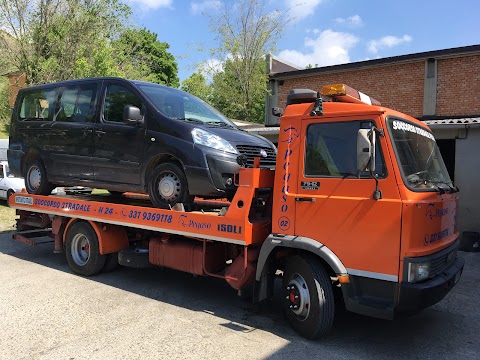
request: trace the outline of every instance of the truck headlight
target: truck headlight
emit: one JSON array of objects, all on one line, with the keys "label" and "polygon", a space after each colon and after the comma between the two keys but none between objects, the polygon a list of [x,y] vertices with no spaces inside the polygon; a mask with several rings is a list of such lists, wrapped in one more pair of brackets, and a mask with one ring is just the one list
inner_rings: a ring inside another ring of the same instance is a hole
[{"label": "truck headlight", "polygon": [[205,130],[197,128],[195,128],[191,131],[194,143],[205,146],[213,148],[219,150],[235,154],[238,154],[237,150],[227,141],[220,137]]},{"label": "truck headlight", "polygon": [[430,263],[429,261],[427,262],[413,263],[409,263],[408,272],[408,282],[413,283],[419,282],[428,279],[430,274]]}]

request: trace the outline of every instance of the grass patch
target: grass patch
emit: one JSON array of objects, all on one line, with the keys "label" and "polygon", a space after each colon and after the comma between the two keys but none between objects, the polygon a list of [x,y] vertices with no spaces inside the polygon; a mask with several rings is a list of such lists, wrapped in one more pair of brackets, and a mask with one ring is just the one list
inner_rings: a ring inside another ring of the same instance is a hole
[{"label": "grass patch", "polygon": [[15,209],[8,207],[5,200],[0,200],[0,231],[4,231],[15,230],[16,218],[16,214]]}]

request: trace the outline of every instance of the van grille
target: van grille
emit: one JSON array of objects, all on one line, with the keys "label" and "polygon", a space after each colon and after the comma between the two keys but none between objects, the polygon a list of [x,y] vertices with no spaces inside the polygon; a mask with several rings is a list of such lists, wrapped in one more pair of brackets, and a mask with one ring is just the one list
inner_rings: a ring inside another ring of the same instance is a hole
[{"label": "van grille", "polygon": [[[247,158],[247,162],[246,167],[253,167],[255,157],[260,157],[260,166],[263,168],[274,168],[276,163],[276,153],[274,149],[266,147],[262,147],[246,145],[237,145],[237,149],[241,155],[245,155]],[[264,157],[260,154],[261,150],[265,151],[268,156]]]}]

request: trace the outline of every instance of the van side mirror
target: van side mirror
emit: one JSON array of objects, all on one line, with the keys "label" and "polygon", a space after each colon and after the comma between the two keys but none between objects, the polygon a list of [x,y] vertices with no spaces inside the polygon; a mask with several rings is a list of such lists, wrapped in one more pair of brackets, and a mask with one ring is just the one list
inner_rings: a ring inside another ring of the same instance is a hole
[{"label": "van side mirror", "polygon": [[134,106],[128,105],[124,107],[123,120],[125,124],[133,125],[134,126],[143,125],[144,121],[144,119],[139,108]]},{"label": "van side mirror", "polygon": [[370,170],[368,171],[375,172],[375,157],[376,135],[375,131],[372,129],[359,129],[357,137],[357,171],[361,172]]}]

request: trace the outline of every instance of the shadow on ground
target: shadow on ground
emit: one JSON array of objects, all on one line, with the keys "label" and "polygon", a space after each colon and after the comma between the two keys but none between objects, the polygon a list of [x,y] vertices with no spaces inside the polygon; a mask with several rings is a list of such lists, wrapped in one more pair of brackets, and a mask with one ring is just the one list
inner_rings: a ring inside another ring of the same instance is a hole
[{"label": "shadow on ground", "polygon": [[[480,274],[480,253],[459,253],[467,259],[463,277],[454,290],[443,301],[415,316],[392,321],[374,319],[341,311],[337,314],[332,334],[325,339],[314,342],[308,341],[298,336],[288,325],[281,314],[280,306],[276,299],[259,307],[237,297],[236,292],[220,279],[200,277],[167,269],[138,269],[120,268],[111,273],[99,274],[89,280],[114,287],[162,302],[188,309],[208,313],[225,320],[222,326],[238,332],[250,332],[261,329],[287,340],[289,344],[273,354],[271,358],[303,358],[350,359],[355,358],[388,359],[477,359],[480,349],[478,334],[480,333],[480,312],[477,302],[480,297],[478,282]],[[0,233],[0,253],[38,264],[74,275],[68,267],[64,254],[53,254],[53,243],[31,247],[11,240],[12,231]]]}]

